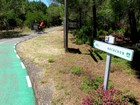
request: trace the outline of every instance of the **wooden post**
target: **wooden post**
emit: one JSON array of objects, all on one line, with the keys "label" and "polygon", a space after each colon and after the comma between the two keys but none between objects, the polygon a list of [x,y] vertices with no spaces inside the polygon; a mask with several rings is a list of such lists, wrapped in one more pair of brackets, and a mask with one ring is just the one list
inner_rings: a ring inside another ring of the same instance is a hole
[{"label": "wooden post", "polygon": [[69,51],[68,50],[68,2],[69,1],[65,0],[65,5],[64,16],[65,14],[64,19],[64,44],[65,52]]},{"label": "wooden post", "polygon": [[96,4],[95,0],[93,0],[93,4],[94,3],[92,8],[93,12],[93,38],[96,38],[97,36],[97,25],[96,20],[97,22],[96,15]]}]

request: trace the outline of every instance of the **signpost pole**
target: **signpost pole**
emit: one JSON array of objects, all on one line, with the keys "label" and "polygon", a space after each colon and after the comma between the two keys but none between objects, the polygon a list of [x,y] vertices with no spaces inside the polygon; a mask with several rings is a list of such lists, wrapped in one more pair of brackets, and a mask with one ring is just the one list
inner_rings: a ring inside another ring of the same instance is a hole
[{"label": "signpost pole", "polygon": [[108,86],[109,76],[111,61],[111,55],[109,54],[107,54],[106,61],[106,65],[104,77],[104,90],[107,90]]},{"label": "signpost pole", "polygon": [[[111,59],[111,57],[112,55],[108,53],[106,59],[106,64],[104,76],[104,90],[107,90],[108,88],[108,84],[110,71]],[[112,44],[114,44],[115,40],[116,39],[112,36],[109,36],[105,37],[105,42]]]}]

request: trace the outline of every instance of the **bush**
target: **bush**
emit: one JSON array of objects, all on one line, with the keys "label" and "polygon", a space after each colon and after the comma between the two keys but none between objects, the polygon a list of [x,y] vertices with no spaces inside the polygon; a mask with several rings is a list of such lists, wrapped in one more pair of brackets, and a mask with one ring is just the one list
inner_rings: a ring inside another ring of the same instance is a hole
[{"label": "bush", "polygon": [[121,28],[122,29],[115,30],[115,32],[118,32],[124,34],[125,33],[125,29]]},{"label": "bush", "polygon": [[108,90],[103,90],[102,86],[101,88],[100,86],[97,90],[93,90],[90,94],[90,95],[85,97],[84,99],[83,97],[82,104],[83,105],[139,105],[138,101],[136,99],[133,95],[124,93],[113,88],[112,88]]},{"label": "bush", "polygon": [[108,34],[112,34],[113,32],[112,28],[111,27],[108,31]]},{"label": "bush", "polygon": [[97,35],[100,36],[104,36],[108,35],[108,32],[104,30],[100,29],[102,30],[97,31]]},{"label": "bush", "polygon": [[76,31],[76,43],[79,44],[85,44],[85,43],[89,44],[91,39],[92,39],[92,26],[88,25],[86,25],[84,26],[80,29]]},{"label": "bush", "polygon": [[123,97],[121,93],[120,93],[114,89],[113,88],[108,90],[103,90],[102,88],[98,88],[98,89],[94,91],[91,93],[91,97],[87,97],[83,99],[82,104],[83,105],[128,105],[128,99]]}]

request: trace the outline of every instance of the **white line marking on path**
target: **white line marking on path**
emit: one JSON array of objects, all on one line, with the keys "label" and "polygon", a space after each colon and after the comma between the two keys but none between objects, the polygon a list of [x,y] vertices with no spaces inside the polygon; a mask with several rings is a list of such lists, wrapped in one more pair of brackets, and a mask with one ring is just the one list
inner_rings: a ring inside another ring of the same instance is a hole
[{"label": "white line marking on path", "polygon": [[16,50],[14,49],[15,54],[16,52]]},{"label": "white line marking on path", "polygon": [[24,70],[25,68],[25,67],[23,63],[21,61],[21,65]]},{"label": "white line marking on path", "polygon": [[31,81],[29,77],[30,76],[26,76],[26,80],[27,80],[28,87],[32,87]]},{"label": "white line marking on path", "polygon": [[16,56],[19,60],[21,58],[16,54]]}]

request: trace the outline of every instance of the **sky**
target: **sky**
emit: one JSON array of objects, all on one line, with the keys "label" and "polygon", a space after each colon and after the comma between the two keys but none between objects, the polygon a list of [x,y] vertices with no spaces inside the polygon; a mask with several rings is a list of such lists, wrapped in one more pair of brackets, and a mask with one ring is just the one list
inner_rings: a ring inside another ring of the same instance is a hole
[{"label": "sky", "polygon": [[[40,0],[48,6],[51,4],[51,0]],[[28,0],[31,1],[40,1],[38,0]]]}]

